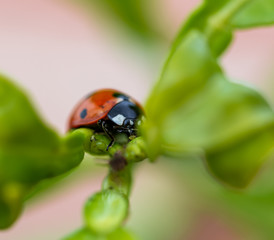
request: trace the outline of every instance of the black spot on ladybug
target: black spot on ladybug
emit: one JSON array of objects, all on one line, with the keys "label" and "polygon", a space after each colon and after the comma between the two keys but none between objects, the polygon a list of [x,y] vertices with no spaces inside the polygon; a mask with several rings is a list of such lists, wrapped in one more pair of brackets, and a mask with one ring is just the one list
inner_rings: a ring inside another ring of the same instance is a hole
[{"label": "black spot on ladybug", "polygon": [[124,100],[129,100],[129,97],[123,94],[119,93],[115,92],[117,93],[113,93],[113,97],[120,98]]},{"label": "black spot on ladybug", "polygon": [[104,109],[106,107],[103,105],[99,105],[99,107]]},{"label": "black spot on ladybug", "polygon": [[85,107],[85,110],[84,108],[80,114],[81,119],[84,119],[87,115],[87,110]]}]

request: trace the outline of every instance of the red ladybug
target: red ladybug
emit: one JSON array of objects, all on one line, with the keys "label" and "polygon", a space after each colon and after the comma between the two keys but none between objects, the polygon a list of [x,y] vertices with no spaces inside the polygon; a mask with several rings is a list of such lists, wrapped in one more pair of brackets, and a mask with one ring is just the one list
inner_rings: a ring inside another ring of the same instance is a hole
[{"label": "red ladybug", "polygon": [[97,132],[103,132],[107,134],[111,139],[111,141],[106,150],[114,143],[114,138],[116,134],[121,133],[127,134],[128,138],[133,135],[137,136],[137,127],[141,122],[141,118],[144,114],[141,105],[136,101],[127,95],[116,90],[112,89],[103,89],[94,92],[84,99],[77,105],[72,114],[69,121],[69,129],[82,128],[89,128],[94,130]]}]

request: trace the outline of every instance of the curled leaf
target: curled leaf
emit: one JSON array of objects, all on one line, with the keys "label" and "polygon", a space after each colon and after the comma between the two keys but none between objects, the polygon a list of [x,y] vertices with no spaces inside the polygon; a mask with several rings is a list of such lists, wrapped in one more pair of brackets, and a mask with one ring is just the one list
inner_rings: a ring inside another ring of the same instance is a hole
[{"label": "curled leaf", "polygon": [[0,123],[1,127],[0,136],[0,209],[1,221],[0,228],[5,228],[12,224],[18,215],[22,207],[23,201],[29,190],[35,186],[40,181],[46,178],[54,177],[66,172],[77,166],[82,161],[84,154],[83,147],[84,135],[71,133],[62,138],[58,136],[56,132],[49,127],[43,122],[22,90],[13,84],[6,78],[0,75]]},{"label": "curled leaf", "polygon": [[213,57],[206,37],[201,33],[194,31],[189,34],[167,62],[160,80],[155,87],[146,105],[148,117],[144,127],[145,138],[148,144],[149,156],[154,159],[159,154],[182,156],[187,153],[204,155],[212,173],[222,181],[234,187],[243,187],[247,185],[261,166],[274,145],[273,125],[274,121],[274,114],[272,109],[266,101],[253,89],[226,80]]}]

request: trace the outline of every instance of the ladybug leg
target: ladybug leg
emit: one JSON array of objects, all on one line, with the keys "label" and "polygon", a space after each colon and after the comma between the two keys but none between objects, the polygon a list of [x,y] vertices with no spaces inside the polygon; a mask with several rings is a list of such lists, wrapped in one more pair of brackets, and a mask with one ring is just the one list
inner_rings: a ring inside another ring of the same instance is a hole
[{"label": "ladybug leg", "polygon": [[110,131],[108,130],[107,125],[105,121],[101,121],[103,122],[101,124],[102,128],[106,134],[110,137],[111,141],[107,147],[106,151],[108,151],[109,148],[113,146],[115,140],[114,137]]},{"label": "ladybug leg", "polygon": [[113,136],[109,135],[111,137],[111,141],[107,147],[106,151],[108,151],[109,148],[113,146],[114,142],[114,140]]}]

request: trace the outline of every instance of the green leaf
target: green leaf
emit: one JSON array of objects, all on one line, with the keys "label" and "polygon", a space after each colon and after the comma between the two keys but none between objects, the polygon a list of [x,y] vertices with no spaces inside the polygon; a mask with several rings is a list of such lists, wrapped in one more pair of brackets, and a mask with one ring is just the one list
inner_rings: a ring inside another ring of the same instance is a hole
[{"label": "green leaf", "polygon": [[233,37],[232,31],[236,28],[246,28],[256,26],[267,25],[274,24],[274,0],[224,0],[220,1],[208,0],[204,0],[203,4],[189,17],[179,32],[173,44],[170,57],[181,43],[186,36],[190,31],[197,30],[205,34],[212,53],[216,57],[221,55],[228,46]]},{"label": "green leaf", "polygon": [[29,189],[23,185],[18,183],[13,183],[11,182],[7,184],[0,184],[0,229],[6,228],[8,227],[14,222],[21,212],[22,208],[22,204],[24,197],[25,192]]},{"label": "green leaf", "polygon": [[262,165],[269,157],[274,147],[274,124],[273,124],[262,129],[255,133],[247,134],[246,138],[234,141],[234,143],[230,144],[220,149],[216,152],[208,152],[207,157],[208,165],[211,170],[218,178],[232,186],[240,187],[244,187],[251,181],[258,171]]},{"label": "green leaf", "polygon": [[162,125],[164,120],[175,109],[179,107],[199,92],[213,75],[220,71],[218,66],[210,51],[205,38],[199,31],[192,31],[187,36],[167,63],[164,68],[160,79],[153,90],[146,104],[145,108],[147,115],[148,121],[145,122],[143,132],[148,144],[149,155],[151,159],[155,159],[161,152],[160,148],[164,137],[161,133]]},{"label": "green leaf", "polygon": [[167,147],[167,151],[179,152],[183,153],[187,151],[197,151],[201,150],[205,151],[207,163],[210,169],[219,179],[228,184],[235,187],[243,187],[248,184],[266,159],[266,156],[274,146],[274,114],[272,110],[262,97],[253,90],[243,86],[229,82],[219,76],[217,76],[207,82],[209,83],[188,102],[180,106],[167,116],[161,127],[163,139],[162,145]]},{"label": "green leaf", "polygon": [[273,131],[274,115],[273,111],[264,99],[252,89],[227,81],[223,76],[210,52],[205,36],[195,30],[188,35],[167,63],[161,77],[147,103],[146,107],[148,118],[143,130],[148,144],[150,157],[154,158],[161,153],[180,156],[189,153],[200,154],[205,153],[207,162],[210,169],[220,180],[235,187],[243,187],[250,181],[265,159],[265,155],[273,148]]},{"label": "green leaf", "polygon": [[1,127],[0,138],[0,205],[1,215],[0,228],[8,227],[15,219],[19,213],[22,207],[22,202],[29,190],[35,186],[40,180],[56,176],[66,172],[75,167],[80,163],[84,155],[83,147],[84,135],[76,132],[61,138],[50,128],[43,122],[33,108],[31,103],[22,91],[6,78],[0,75],[0,123]]},{"label": "green leaf", "polygon": [[253,0],[241,11],[233,18],[232,23],[233,27],[238,28],[248,28],[256,26],[260,26],[274,24],[274,1],[272,0]]},{"label": "green leaf", "polygon": [[182,27],[174,41],[171,52],[170,58],[172,55],[184,39],[192,30],[197,30],[203,33],[206,37],[212,53],[216,57],[220,55],[228,46],[232,39],[232,31],[231,20],[239,11],[245,7],[250,0],[224,0],[220,1],[208,0],[204,0],[203,4],[195,11],[191,15]]},{"label": "green leaf", "polygon": [[[192,153],[206,156],[207,164],[212,173],[225,183],[235,187],[243,187],[249,183],[260,167],[273,147],[273,128],[274,116],[273,111],[264,99],[252,89],[227,81],[220,69],[216,59],[226,48],[232,38],[233,27],[231,23],[237,14],[247,14],[252,5],[252,0],[227,0],[221,1],[205,0],[203,4],[191,15],[182,28],[175,41],[160,78],[149,97],[146,106],[146,110],[148,118],[142,130],[148,145],[149,155],[152,160],[160,154],[166,154],[174,156],[181,156]],[[264,4],[265,0],[259,3]],[[261,11],[262,7],[256,10]]]},{"label": "green leaf", "polygon": [[84,212],[85,220],[87,227],[93,232],[100,234],[107,234],[111,232],[120,227],[123,222],[128,214],[128,200],[125,195],[114,190],[104,190],[101,192],[97,193],[90,198],[86,204]]},{"label": "green leaf", "polygon": [[132,233],[127,230],[123,228],[119,228],[117,229],[113,232],[108,235],[96,235],[88,229],[86,228],[82,228],[84,229],[79,230],[68,237],[67,237],[62,240],[137,240],[137,239]]},{"label": "green leaf", "polygon": [[214,152],[224,148],[229,144],[233,144],[239,140],[244,139],[250,135],[261,131],[266,127],[270,127],[274,120],[274,114],[272,110],[261,96],[253,90],[241,85],[230,82],[226,80],[220,75],[216,75],[208,80],[206,85],[195,95],[185,103],[180,105],[166,116],[161,127],[161,131],[163,135],[163,144],[167,146],[172,145],[174,149],[203,149],[207,151]]}]

